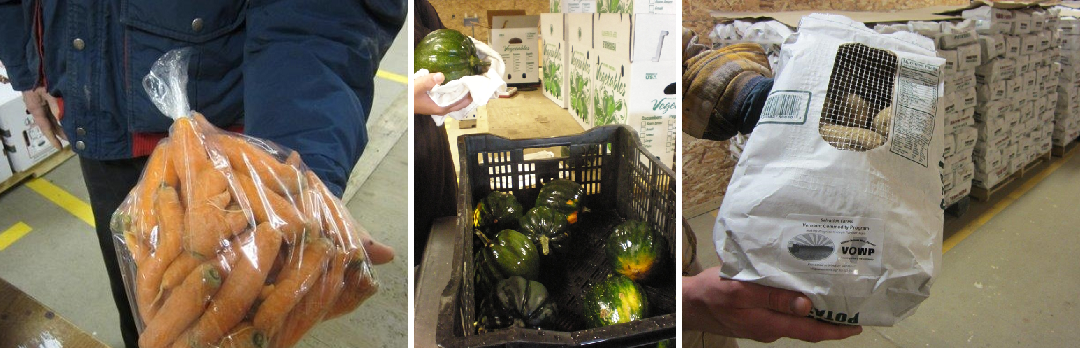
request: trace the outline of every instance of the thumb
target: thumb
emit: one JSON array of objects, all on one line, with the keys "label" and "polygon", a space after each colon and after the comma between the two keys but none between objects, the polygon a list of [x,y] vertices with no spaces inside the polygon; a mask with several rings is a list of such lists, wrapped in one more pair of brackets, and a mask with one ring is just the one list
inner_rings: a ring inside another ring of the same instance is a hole
[{"label": "thumb", "polygon": [[432,89],[436,86],[441,84],[444,81],[445,77],[442,73],[434,73],[418,78],[415,85],[416,92],[426,92]]}]

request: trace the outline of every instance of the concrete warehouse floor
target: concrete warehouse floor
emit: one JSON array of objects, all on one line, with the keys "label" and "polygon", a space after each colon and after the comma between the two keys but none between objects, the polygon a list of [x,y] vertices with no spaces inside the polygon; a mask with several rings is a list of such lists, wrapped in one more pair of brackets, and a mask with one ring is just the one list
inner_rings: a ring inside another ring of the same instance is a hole
[{"label": "concrete warehouse floor", "polygon": [[[1080,319],[1080,301],[1076,290],[1080,285],[1080,271],[1075,258],[1080,251],[1080,215],[1076,214],[1080,196],[1080,157],[1067,154],[1065,158],[1055,158],[1051,165],[1042,165],[1042,171],[1007,188],[1008,196],[974,204],[968,213],[959,219],[946,220],[945,245],[956,244],[943,255],[943,267],[931,290],[931,296],[909,317],[893,328],[865,327],[862,334],[846,340],[822,343],[814,346],[835,347],[1056,347],[1075,346],[1080,337],[1076,326]],[[698,239],[699,259],[705,268],[719,264],[711,241],[716,212],[692,218],[690,223]],[[782,339],[770,345],[739,339],[740,347],[802,347],[811,344],[789,339]]]},{"label": "concrete warehouse floor", "polygon": [[[117,314],[110,292],[102,259],[93,230],[89,225],[25,185],[21,185],[0,195],[0,233],[21,221],[33,229],[0,253],[0,277],[32,296],[99,340],[114,347],[123,347],[118,326]],[[373,133],[364,156],[378,156],[375,168],[347,206],[355,218],[370,231],[374,238],[392,246],[398,253],[392,263],[375,268],[381,287],[378,293],[348,316],[319,324],[296,347],[401,347],[407,345],[407,332],[408,196],[408,149],[407,134],[399,133],[381,140]],[[408,31],[403,29],[381,65],[382,77],[376,78],[372,118],[383,115],[404,123],[408,121],[407,88],[401,76],[407,76]],[[86,203],[88,198],[77,160],[73,157],[43,178]]]}]

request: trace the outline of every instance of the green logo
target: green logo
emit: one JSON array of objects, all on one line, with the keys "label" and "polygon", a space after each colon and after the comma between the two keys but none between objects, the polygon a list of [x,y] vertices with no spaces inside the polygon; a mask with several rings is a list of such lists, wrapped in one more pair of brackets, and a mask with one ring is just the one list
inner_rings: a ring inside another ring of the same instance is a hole
[{"label": "green logo", "polygon": [[549,25],[549,33],[553,35],[553,25]]},{"label": "green logo", "polygon": [[577,35],[578,33],[578,39],[580,40],[582,36],[582,31],[580,27],[578,29]]}]

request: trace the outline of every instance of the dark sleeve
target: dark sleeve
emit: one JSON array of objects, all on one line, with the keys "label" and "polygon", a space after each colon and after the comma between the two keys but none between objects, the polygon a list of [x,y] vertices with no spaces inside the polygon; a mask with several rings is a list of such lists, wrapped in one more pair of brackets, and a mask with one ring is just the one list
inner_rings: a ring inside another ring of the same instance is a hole
[{"label": "dark sleeve", "polygon": [[725,93],[736,93],[731,107],[726,110],[719,110],[713,113],[702,138],[717,141],[727,140],[738,134],[750,134],[756,126],[773,83],[773,78],[755,77],[742,88],[734,91],[725,91]]},{"label": "dark sleeve", "polygon": [[432,31],[445,28],[435,8],[430,4],[428,0],[416,0],[414,4],[414,44],[419,42],[428,34]]},{"label": "dark sleeve", "polygon": [[0,39],[0,61],[4,65],[13,88],[18,91],[25,91],[33,88],[37,80],[36,70],[29,67],[27,56],[27,47],[30,41],[30,27],[21,0],[0,0]]},{"label": "dark sleeve", "polygon": [[304,161],[327,185],[337,195],[341,195],[353,167],[361,155],[367,142],[366,123],[371,107],[374,77],[380,61],[404,23],[407,6],[406,1],[366,1],[328,2],[313,0],[250,1],[247,19],[247,40],[245,44],[244,79],[245,131],[250,135],[269,140],[298,151]]}]

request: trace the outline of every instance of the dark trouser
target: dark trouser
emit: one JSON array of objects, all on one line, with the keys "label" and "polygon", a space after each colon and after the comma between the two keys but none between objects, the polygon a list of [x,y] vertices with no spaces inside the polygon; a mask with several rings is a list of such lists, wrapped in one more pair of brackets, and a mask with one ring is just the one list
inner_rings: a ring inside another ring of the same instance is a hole
[{"label": "dark trouser", "polygon": [[130,348],[138,347],[138,332],[135,319],[125,289],[109,223],[112,215],[136,184],[148,157],[134,158],[136,159],[100,161],[80,158],[80,164],[92,207],[98,240],[110,282],[113,297],[119,312],[121,332],[126,346]]},{"label": "dark trouser", "polygon": [[457,215],[456,197],[457,183],[448,137],[445,129],[436,125],[430,116],[422,115],[414,115],[413,129],[414,133],[414,156],[413,160],[414,182],[414,265],[420,265],[433,222],[437,218]]}]

